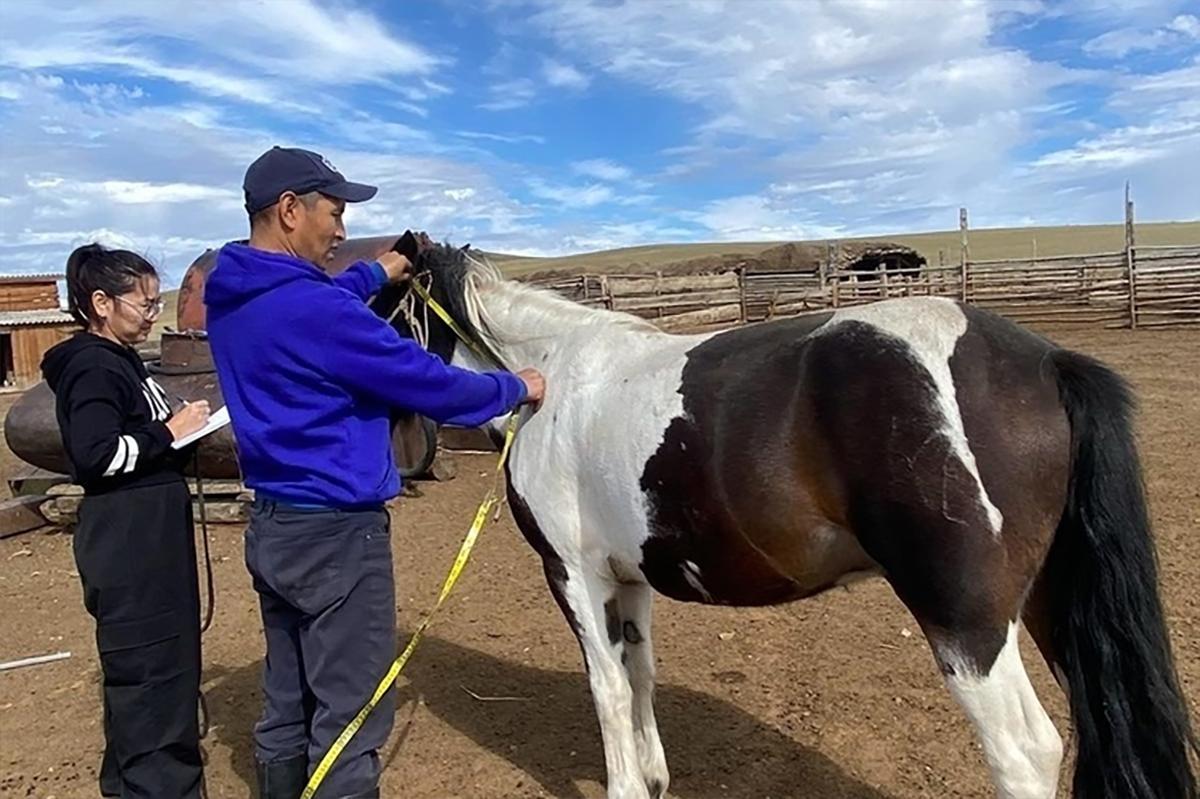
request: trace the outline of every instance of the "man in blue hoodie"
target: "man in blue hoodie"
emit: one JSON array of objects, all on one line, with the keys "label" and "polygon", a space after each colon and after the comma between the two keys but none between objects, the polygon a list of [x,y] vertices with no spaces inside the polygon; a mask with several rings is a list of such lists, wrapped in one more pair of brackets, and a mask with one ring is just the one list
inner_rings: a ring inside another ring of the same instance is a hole
[{"label": "man in blue hoodie", "polygon": [[[257,493],[246,535],[246,562],[259,596],[267,646],[264,680],[265,709],[254,733],[260,799],[298,799],[311,770],[370,696],[396,653],[394,587],[387,501],[399,493],[400,479],[392,459],[389,425],[391,408],[404,408],[443,422],[475,426],[542,398],[544,383],[536,370],[479,374],[449,366],[397,332],[368,309],[366,301],[389,281],[405,280],[409,264],[404,256],[390,252],[374,263],[356,263],[334,278],[322,270],[346,235],[342,217],[346,203],[370,200],[376,187],[349,182],[321,156],[310,151],[275,147],[256,160],[245,173],[244,192],[252,229],[248,244],[225,244],[205,288],[209,337],[222,391],[230,413],[244,482]],[[323,783],[321,796],[354,799],[378,798],[379,752],[391,729],[395,703],[390,691],[345,750]]]}]

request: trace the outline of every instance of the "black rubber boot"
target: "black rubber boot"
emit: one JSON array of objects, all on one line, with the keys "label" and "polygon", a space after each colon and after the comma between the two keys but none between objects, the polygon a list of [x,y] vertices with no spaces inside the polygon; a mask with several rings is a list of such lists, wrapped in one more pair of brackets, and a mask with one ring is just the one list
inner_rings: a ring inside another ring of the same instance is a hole
[{"label": "black rubber boot", "polygon": [[258,799],[299,799],[307,783],[307,757],[302,755],[292,758],[268,763],[256,762],[256,773],[258,785]]},{"label": "black rubber boot", "polygon": [[378,787],[369,791],[356,793],[352,795],[338,797],[338,799],[380,799],[380,791]]}]

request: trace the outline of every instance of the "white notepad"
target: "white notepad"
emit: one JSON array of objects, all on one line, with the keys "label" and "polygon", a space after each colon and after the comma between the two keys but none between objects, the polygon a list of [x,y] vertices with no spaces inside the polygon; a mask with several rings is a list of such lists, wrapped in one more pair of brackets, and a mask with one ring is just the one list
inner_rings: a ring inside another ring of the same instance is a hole
[{"label": "white notepad", "polygon": [[172,443],[172,449],[179,449],[222,428],[230,423],[230,418],[227,406],[224,406],[217,411],[211,414],[207,423],[200,429]]}]

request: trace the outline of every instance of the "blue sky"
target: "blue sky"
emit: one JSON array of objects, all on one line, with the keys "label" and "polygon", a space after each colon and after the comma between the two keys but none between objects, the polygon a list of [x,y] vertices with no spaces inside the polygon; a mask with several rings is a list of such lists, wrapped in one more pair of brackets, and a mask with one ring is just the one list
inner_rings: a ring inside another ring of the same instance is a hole
[{"label": "blue sky", "polygon": [[496,0],[480,2],[320,2],[316,0],[64,2],[10,0],[0,5],[0,271],[59,270],[72,246],[95,239],[144,251],[165,268],[173,284],[200,251],[246,233],[239,186],[246,164],[274,143],[318,149],[351,178],[380,185],[379,196],[347,214],[351,235],[397,234],[410,227],[459,243],[506,252],[557,254],[663,241],[782,240],[953,228],[960,204],[969,207],[976,227],[1118,221],[1124,180],[1132,181],[1140,219],[1200,219],[1200,3],[1175,0],[1037,2],[1033,0],[880,0],[846,3],[799,0],[641,0]]}]

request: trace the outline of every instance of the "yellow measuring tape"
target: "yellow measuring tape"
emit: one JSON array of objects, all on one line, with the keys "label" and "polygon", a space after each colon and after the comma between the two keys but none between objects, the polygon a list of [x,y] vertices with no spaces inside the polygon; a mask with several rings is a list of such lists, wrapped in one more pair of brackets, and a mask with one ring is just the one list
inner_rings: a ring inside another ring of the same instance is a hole
[{"label": "yellow measuring tape", "polygon": [[[486,362],[491,361],[501,368],[506,368],[497,355],[489,350],[479,341],[468,335],[446,310],[443,306],[434,299],[426,288],[415,279],[410,282],[410,288],[451,330],[458,338],[478,356]],[[402,309],[402,304],[398,306],[386,320],[390,323]]]},{"label": "yellow measuring tape", "polygon": [[[490,514],[501,501],[498,492],[500,480],[517,430],[518,415],[515,410],[510,417],[499,459],[496,466],[491,487],[478,509],[433,607],[417,627],[405,648],[394,661],[368,701],[354,718],[344,729],[318,764],[301,795],[301,799],[312,799],[338,758],[378,704],[392,687],[436,615],[453,589],[469,559],[478,537]],[[481,351],[425,289],[414,282],[413,287],[430,308],[469,346],[485,359],[495,358]]]}]

